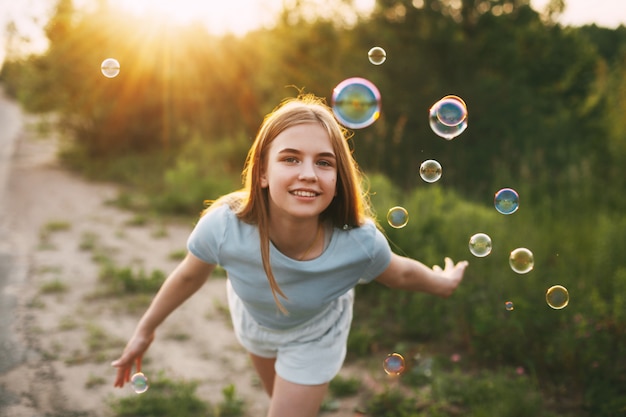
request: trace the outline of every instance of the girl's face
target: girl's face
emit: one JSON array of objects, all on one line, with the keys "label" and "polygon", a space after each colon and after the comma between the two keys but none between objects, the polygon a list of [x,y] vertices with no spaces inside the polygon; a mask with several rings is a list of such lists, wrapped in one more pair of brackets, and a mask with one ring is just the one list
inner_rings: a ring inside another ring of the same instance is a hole
[{"label": "girl's face", "polygon": [[316,217],[328,207],[336,194],[337,172],[337,160],[328,133],[317,123],[306,123],[288,128],[275,137],[269,147],[265,169],[261,176],[261,186],[269,190],[270,210],[270,216],[290,217],[301,219]]}]

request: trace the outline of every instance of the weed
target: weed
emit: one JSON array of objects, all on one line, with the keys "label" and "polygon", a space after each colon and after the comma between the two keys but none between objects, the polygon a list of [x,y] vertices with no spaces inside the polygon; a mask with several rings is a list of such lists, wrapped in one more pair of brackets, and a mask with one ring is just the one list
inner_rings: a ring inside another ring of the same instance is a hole
[{"label": "weed", "polygon": [[142,269],[135,271],[130,267],[125,267],[119,268],[109,262],[102,264],[99,278],[101,283],[105,284],[107,295],[140,294],[146,293],[153,294],[159,289],[166,277],[164,272],[160,270],[153,270],[149,275]]},{"label": "weed", "polygon": [[171,252],[168,256],[169,259],[175,261],[179,261],[184,259],[187,254],[187,250],[185,249],[179,249],[181,250],[176,250]]},{"label": "weed", "polygon": [[47,223],[43,226],[43,231],[50,233],[69,230],[71,229],[71,223],[67,222],[68,221],[54,220],[56,221],[51,221]]},{"label": "weed", "polygon": [[93,232],[85,232],[81,235],[81,239],[79,245],[79,249],[82,251],[93,251],[96,249],[99,238],[97,234]]},{"label": "weed", "polygon": [[339,375],[330,381],[329,388],[330,393],[335,397],[346,397],[351,396],[357,394],[361,386],[361,381],[357,378],[352,377],[350,378],[345,378]]},{"label": "weed", "polygon": [[127,225],[132,226],[145,226],[148,222],[148,217],[145,215],[140,213],[136,213],[133,217],[126,222]]},{"label": "weed", "polygon": [[74,317],[68,316],[64,316],[60,321],[59,326],[59,330],[64,331],[74,330],[74,329],[78,328],[79,324],[77,322]]},{"label": "weed", "polygon": [[90,374],[87,379],[85,383],[85,387],[89,389],[104,385],[108,382],[107,381],[104,377],[98,375]]},{"label": "weed", "polygon": [[223,399],[216,407],[215,413],[216,417],[239,417],[244,415],[245,407],[245,402],[240,398],[237,395],[235,387],[232,383],[222,389]]},{"label": "weed", "polygon": [[155,379],[150,381],[150,390],[141,396],[134,395],[111,401],[110,405],[115,417],[131,417],[140,416],[163,417],[185,417],[192,416],[215,417],[210,403],[202,401],[196,394],[198,383],[194,381],[175,381],[166,378],[160,372]]},{"label": "weed", "polygon": [[57,294],[64,293],[68,291],[68,287],[65,283],[58,279],[54,279],[41,284],[40,289],[41,294]]}]

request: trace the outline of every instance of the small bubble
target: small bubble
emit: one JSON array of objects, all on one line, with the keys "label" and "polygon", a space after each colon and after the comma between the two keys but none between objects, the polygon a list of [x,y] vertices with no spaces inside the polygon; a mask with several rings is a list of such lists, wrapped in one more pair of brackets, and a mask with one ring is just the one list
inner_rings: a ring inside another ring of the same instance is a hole
[{"label": "small bubble", "polygon": [[511,301],[506,301],[505,304],[505,308],[507,311],[511,311],[514,310],[514,303]]},{"label": "small bubble", "polygon": [[139,372],[133,375],[130,382],[131,386],[135,393],[140,394],[145,392],[148,390],[149,386],[147,377],[143,373]]},{"label": "small bubble", "polygon": [[519,197],[518,193],[514,190],[510,188],[503,188],[496,192],[494,198],[494,205],[497,211],[501,213],[506,215],[514,213],[519,207]]},{"label": "small bubble", "polygon": [[437,181],[441,178],[442,174],[442,168],[439,162],[431,159],[432,160],[427,160],[422,163],[420,167],[420,176],[424,181],[429,183],[433,183]]},{"label": "small bubble", "polygon": [[332,96],[332,108],[335,116],[340,123],[346,127],[352,129],[357,129],[364,128],[372,124],[379,118],[381,110],[381,98],[380,93],[376,86],[368,80],[357,77],[345,79],[334,88]]},{"label": "small bubble", "polygon": [[569,301],[569,295],[568,290],[564,287],[560,285],[556,285],[549,288],[546,293],[546,301],[549,306],[554,309],[563,309],[568,305]]},{"label": "small bubble", "polygon": [[525,274],[529,272],[533,269],[534,265],[534,260],[533,253],[529,249],[523,248],[517,248],[511,252],[509,258],[509,262],[511,269],[515,272],[519,274]]},{"label": "small bubble", "polygon": [[477,233],[470,237],[469,244],[469,249],[472,254],[477,257],[484,257],[488,256],[491,252],[492,248],[492,243],[491,239],[487,234],[483,233]]},{"label": "small bubble", "polygon": [[383,64],[386,60],[386,51],[381,47],[376,46],[376,47],[371,48],[368,52],[368,56],[370,63],[374,64],[375,65],[379,65]]},{"label": "small bubble", "polygon": [[399,375],[404,372],[405,368],[405,361],[403,356],[397,353],[392,353],[387,356],[383,362],[383,368],[385,372],[389,375]]},{"label": "small bubble", "polygon": [[448,95],[436,102],[429,110],[429,124],[434,133],[447,140],[453,139],[465,131],[468,125],[467,121],[468,117],[467,107],[465,103],[460,97],[453,95]]},{"label": "small bubble", "polygon": [[120,64],[116,59],[112,58],[106,58],[101,64],[101,71],[104,76],[108,78],[113,78],[117,76],[120,72]]},{"label": "small bubble", "polygon": [[408,212],[405,208],[398,206],[390,208],[387,214],[387,220],[390,226],[394,228],[402,228],[406,226],[409,220]]}]

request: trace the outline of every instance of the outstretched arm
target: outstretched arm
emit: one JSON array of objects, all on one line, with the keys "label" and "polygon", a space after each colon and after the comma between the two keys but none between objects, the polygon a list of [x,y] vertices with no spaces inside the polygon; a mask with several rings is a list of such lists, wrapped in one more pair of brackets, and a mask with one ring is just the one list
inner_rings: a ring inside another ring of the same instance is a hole
[{"label": "outstretched arm", "polygon": [[396,288],[411,291],[416,291],[423,292],[442,297],[449,297],[459,285],[463,277],[465,269],[468,265],[468,261],[461,261],[455,264],[450,258],[446,257],[443,270],[440,266],[436,265],[431,269],[417,260],[395,254],[392,254],[392,258],[389,266],[381,275],[376,278],[377,281],[391,288]]},{"label": "outstretched arm", "polygon": [[114,385],[116,387],[122,387],[124,383],[129,381],[133,364],[136,364],[138,373],[140,371],[142,357],[154,338],[155,330],[165,319],[171,313],[193,294],[200,289],[216,266],[204,262],[189,253],[173,272],[167,278],[139,322],[131,338],[125,348],[120,358],[112,362],[112,366],[117,368],[117,375]]}]

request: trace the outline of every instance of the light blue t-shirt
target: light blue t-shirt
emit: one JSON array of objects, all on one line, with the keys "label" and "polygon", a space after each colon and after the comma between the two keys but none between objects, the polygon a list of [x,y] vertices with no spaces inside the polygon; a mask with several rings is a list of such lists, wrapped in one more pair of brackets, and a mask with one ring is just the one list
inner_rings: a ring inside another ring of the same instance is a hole
[{"label": "light blue t-shirt", "polygon": [[207,263],[220,265],[226,270],[234,290],[252,316],[263,326],[275,329],[286,329],[302,324],[324,310],[330,303],[360,283],[370,282],[382,273],[389,265],[391,258],[391,250],[386,238],[370,220],[362,226],[346,230],[333,227],[331,238],[323,253],[313,260],[299,261],[288,257],[282,253],[270,242],[270,264],[277,283],[289,300],[280,299],[290,315],[280,313],[274,300],[262,263],[258,228],[237,218],[236,214],[226,204],[215,208],[202,216],[189,237],[187,244],[189,252]]}]

